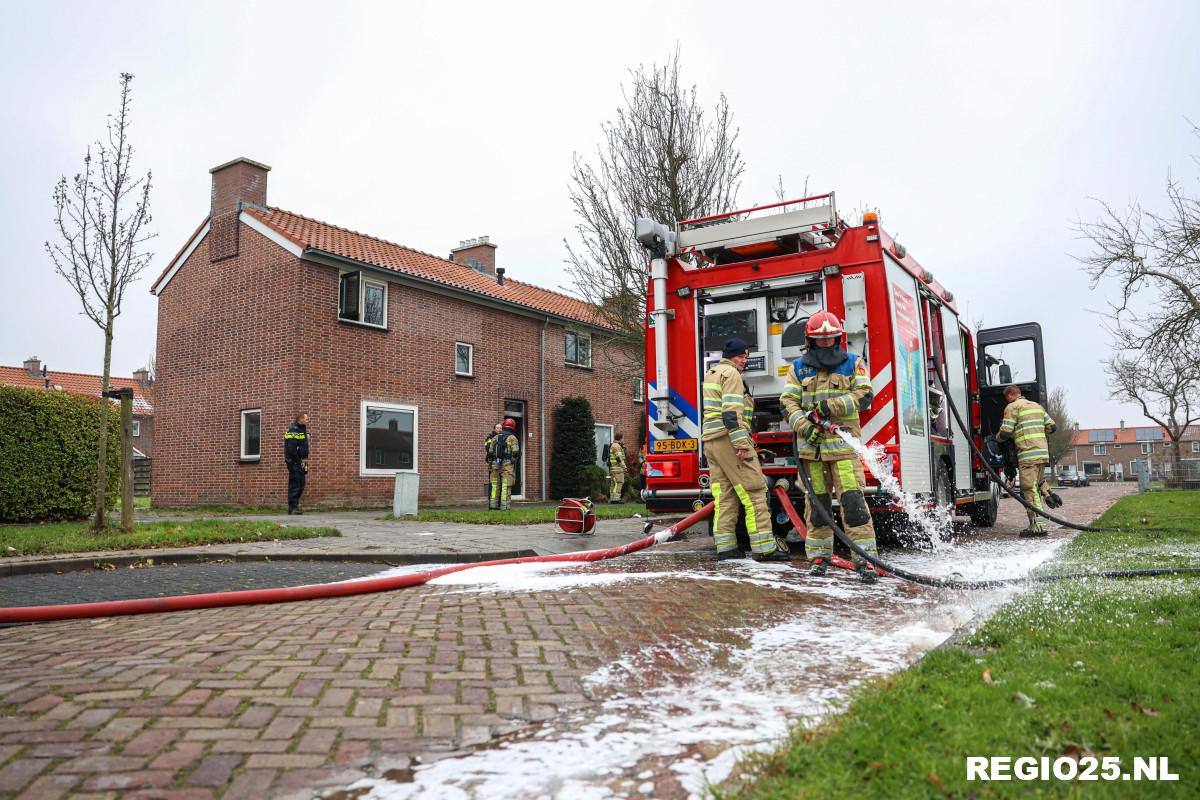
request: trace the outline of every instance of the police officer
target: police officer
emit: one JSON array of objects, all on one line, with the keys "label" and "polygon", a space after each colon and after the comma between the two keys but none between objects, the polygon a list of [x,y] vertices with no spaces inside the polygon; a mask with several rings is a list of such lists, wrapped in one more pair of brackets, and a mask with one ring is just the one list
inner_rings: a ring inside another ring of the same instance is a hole
[{"label": "police officer", "polygon": [[[789,367],[781,400],[789,424],[797,434],[798,467],[807,471],[816,496],[805,501],[805,514],[808,531],[806,550],[811,562],[810,575],[825,576],[833,550],[833,530],[814,513],[814,503],[819,503],[832,517],[832,494],[836,492],[841,508],[843,526],[852,540],[868,553],[877,553],[876,539],[871,516],[862,490],[865,480],[861,463],[851,446],[836,434],[822,429],[807,416],[812,411],[818,419],[834,423],[856,438],[861,435],[859,413],[871,405],[872,392],[866,360],[845,350],[843,325],[837,316],[826,310],[813,315],[806,324],[807,352]],[[877,575],[869,563],[855,552],[853,557],[860,580],[866,583],[876,582]]]},{"label": "police officer", "polygon": [[627,472],[627,461],[625,449],[622,442],[623,433],[617,432],[614,437],[614,442],[610,445],[608,463],[611,478],[610,503],[619,504],[623,503],[622,494]]},{"label": "police officer", "polygon": [[748,356],[748,347],[744,339],[734,338],[725,342],[721,360],[706,372],[703,381],[703,413],[702,438],[705,458],[709,467],[714,506],[713,528],[718,560],[742,557],[735,537],[739,507],[745,511],[746,527],[754,557],[760,561],[789,561],[789,553],[779,548],[773,535],[771,519],[766,496],[766,483],[745,415],[745,388],[742,375]]},{"label": "police officer", "polygon": [[304,490],[308,468],[309,446],[306,427],[309,420],[308,413],[300,413],[284,434],[285,463],[288,470],[288,514],[303,514],[299,507],[301,496]]},{"label": "police officer", "polygon": [[520,453],[520,444],[514,433],[518,427],[515,419],[507,418],[501,425],[501,432],[492,439],[493,445],[490,464],[491,491],[489,497],[489,508],[493,510],[508,510],[510,506],[510,489],[516,478],[515,462]]},{"label": "police officer", "polygon": [[1039,513],[1048,505],[1053,508],[1061,505],[1061,498],[1051,490],[1044,477],[1044,470],[1049,461],[1049,452],[1046,436],[1056,431],[1056,423],[1039,404],[1024,398],[1018,385],[1010,385],[1003,391],[1007,403],[996,439],[1001,442],[1012,440],[1016,446],[1020,487],[1024,499],[1038,511],[1027,508],[1028,528],[1020,532],[1021,537],[1046,536],[1045,520]]}]

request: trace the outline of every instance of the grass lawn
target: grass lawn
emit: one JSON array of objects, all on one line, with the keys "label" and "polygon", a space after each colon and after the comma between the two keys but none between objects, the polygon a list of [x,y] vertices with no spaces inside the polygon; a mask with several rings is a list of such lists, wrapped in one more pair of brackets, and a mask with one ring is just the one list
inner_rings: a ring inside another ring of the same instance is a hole
[{"label": "grass lawn", "polygon": [[[491,511],[484,509],[454,509],[421,511],[417,515],[397,517],[390,514],[386,518],[412,521],[433,521],[472,524],[490,524],[523,525],[554,522],[557,505],[551,506],[522,506],[515,506],[507,511]],[[638,515],[645,517],[647,512],[644,503],[627,503],[616,505],[598,503],[595,507],[596,516],[600,519],[628,518]]]},{"label": "grass lawn", "polygon": [[[915,667],[859,690],[848,710],[811,730],[798,729],[779,751],[745,761],[742,784],[731,783],[713,792],[721,798],[1102,797],[1200,797],[1200,693],[1197,689],[1200,631],[1200,575],[1045,584],[1009,602],[976,633],[954,646],[932,651]],[[1200,567],[1200,492],[1176,491],[1126,496],[1097,521],[1100,525],[1172,524],[1189,529],[1187,533],[1083,533],[1059,550],[1057,558],[1039,572],[1171,566]],[[1121,769],[1132,773],[1134,757],[1167,756],[1178,782],[966,781],[966,756],[1057,757],[1119,757]]]},{"label": "grass lawn", "polygon": [[0,526],[0,557],[6,557],[157,548],[281,539],[299,539],[341,535],[334,528],[307,528],[296,526],[283,526],[268,522],[223,520],[198,520],[194,521],[164,521],[135,524],[133,532],[127,534],[114,527],[99,535],[93,533],[87,522]]}]

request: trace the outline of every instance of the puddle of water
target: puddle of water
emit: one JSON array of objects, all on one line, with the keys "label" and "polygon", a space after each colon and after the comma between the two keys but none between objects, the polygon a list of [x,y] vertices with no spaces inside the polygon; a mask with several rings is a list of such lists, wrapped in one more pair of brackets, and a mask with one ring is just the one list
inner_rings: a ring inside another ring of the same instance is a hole
[{"label": "puddle of water", "polygon": [[[746,583],[763,590],[765,598],[781,590],[809,595],[787,619],[748,629],[721,632],[720,642],[700,631],[689,642],[648,647],[602,666],[584,680],[595,696],[609,696],[597,705],[557,717],[542,726],[467,755],[416,767],[410,783],[366,778],[348,787],[364,797],[391,800],[427,796],[443,798],[580,798],[595,800],[661,794],[663,779],[676,781],[668,792],[702,798],[707,786],[725,780],[745,753],[776,745],[794,724],[811,722],[836,709],[852,686],[908,666],[974,618],[989,612],[1018,589],[965,593],[925,589],[891,579],[865,587],[849,575],[810,580],[799,568],[748,561],[713,562],[692,554],[664,554],[592,564],[532,564],[464,571],[445,583],[474,591],[536,591],[632,580],[695,580]],[[1011,542],[981,542],[957,547],[957,552],[906,552],[893,557],[910,568],[934,572],[956,570],[968,577],[1017,577],[1050,556],[1063,540],[1016,545]]]}]

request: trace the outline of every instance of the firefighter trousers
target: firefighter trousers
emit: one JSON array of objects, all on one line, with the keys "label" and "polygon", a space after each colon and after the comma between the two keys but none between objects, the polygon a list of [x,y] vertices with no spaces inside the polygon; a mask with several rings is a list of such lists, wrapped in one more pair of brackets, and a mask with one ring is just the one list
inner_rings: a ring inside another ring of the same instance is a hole
[{"label": "firefighter trousers", "polygon": [[[801,460],[799,468],[807,470],[816,497],[805,499],[805,521],[808,531],[805,548],[808,559],[821,558],[827,560],[832,556],[834,543],[833,528],[823,523],[813,504],[820,503],[832,519],[832,497],[835,492],[841,508],[841,524],[848,537],[872,556],[877,553],[876,537],[871,516],[862,490],[865,480],[862,466],[857,457],[832,461]],[[852,553],[854,564],[866,563],[860,555]]]},{"label": "firefighter trousers", "polygon": [[626,471],[623,469],[613,469],[611,474],[610,500],[621,500],[623,489],[626,477]]},{"label": "firefighter trousers", "polygon": [[1048,494],[1050,490],[1048,483],[1044,480],[1044,470],[1048,462],[1039,461],[1037,462],[1020,462],[1018,468],[1020,489],[1024,499],[1036,508],[1038,512],[1026,509],[1029,523],[1029,530],[1044,530],[1048,521],[1039,513],[1045,511],[1043,495]]},{"label": "firefighter trousers", "polygon": [[766,555],[776,549],[766,493],[766,482],[756,453],[750,461],[739,458],[730,440],[725,437],[704,442],[704,452],[709,468],[714,505],[713,532],[718,553],[738,549],[736,531],[739,509],[744,510],[746,527],[753,553]]},{"label": "firefighter trousers", "polygon": [[491,489],[489,496],[489,508],[494,509],[503,509],[507,510],[510,506],[510,490],[515,481],[516,476],[515,465],[510,463],[499,466],[492,466],[490,471]]}]

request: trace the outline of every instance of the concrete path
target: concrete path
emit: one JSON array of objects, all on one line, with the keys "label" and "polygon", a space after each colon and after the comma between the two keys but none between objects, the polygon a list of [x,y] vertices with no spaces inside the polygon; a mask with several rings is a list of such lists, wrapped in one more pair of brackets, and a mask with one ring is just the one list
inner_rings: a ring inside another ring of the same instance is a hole
[{"label": "concrete path", "polygon": [[[55,623],[0,629],[0,796],[173,798],[530,797],[683,797],[728,772],[739,747],[760,746],[780,737],[788,724],[828,710],[854,681],[903,667],[999,596],[984,601],[892,581],[864,588],[845,575],[814,581],[792,566],[710,561],[711,539],[692,539],[609,562],[551,571],[468,570],[455,580],[406,590],[321,601]],[[1056,531],[1048,541],[1017,541],[1024,513],[1007,499],[999,527],[934,553],[891,551],[908,566],[936,571],[994,569],[1021,572],[1071,535]],[[416,523],[382,523],[361,514],[362,532],[347,531],[357,547],[436,539],[450,548],[463,534]],[[1088,521],[1128,488],[1102,485],[1063,493],[1069,518]],[[523,532],[469,528],[473,541],[511,544]],[[601,523],[623,542],[640,535],[639,520]],[[598,538],[551,545],[590,548],[606,541]],[[308,541],[254,544],[253,548],[312,546]],[[302,524],[333,523],[329,515],[310,515]]]}]

